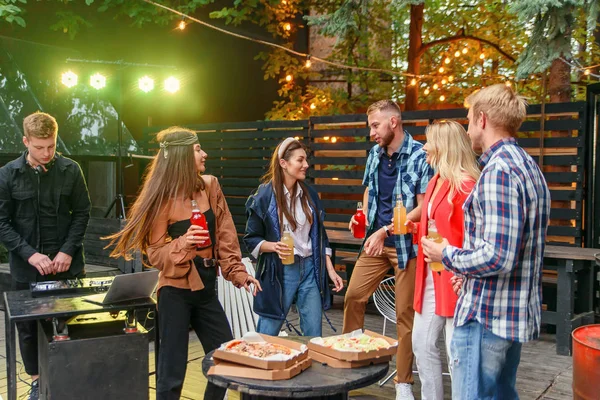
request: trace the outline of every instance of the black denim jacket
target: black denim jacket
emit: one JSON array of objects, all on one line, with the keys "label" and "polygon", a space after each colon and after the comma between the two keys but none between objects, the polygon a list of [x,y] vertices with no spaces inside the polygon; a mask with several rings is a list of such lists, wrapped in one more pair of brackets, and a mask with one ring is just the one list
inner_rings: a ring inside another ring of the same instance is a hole
[{"label": "black denim jacket", "polygon": [[[20,157],[0,168],[0,240],[9,252],[9,262],[12,279],[21,282],[35,282],[39,276],[37,270],[26,261],[38,251],[38,208],[35,184],[27,175],[26,151]],[[56,184],[52,191],[57,209],[56,227],[59,239],[62,244],[60,251],[73,257],[69,272],[75,276],[84,269],[83,242],[89,219],[91,204],[87,187],[80,167],[75,161],[57,154],[53,168],[57,169]]]}]

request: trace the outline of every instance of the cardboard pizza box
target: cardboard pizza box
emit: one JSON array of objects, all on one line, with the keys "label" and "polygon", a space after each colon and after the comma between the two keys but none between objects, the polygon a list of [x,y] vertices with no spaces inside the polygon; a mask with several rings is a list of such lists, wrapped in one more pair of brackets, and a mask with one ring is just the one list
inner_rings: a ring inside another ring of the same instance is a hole
[{"label": "cardboard pizza box", "polygon": [[[289,368],[295,364],[306,359],[308,356],[308,350],[306,346],[300,343],[289,340],[263,334],[259,334],[255,333],[267,342],[283,345],[299,352],[299,354],[286,360],[262,360],[258,358],[230,352],[219,349],[216,349],[213,354],[213,360],[226,361],[231,363],[245,365],[255,368],[267,370],[281,370]],[[224,346],[232,342],[224,343]]]},{"label": "cardboard pizza box", "polygon": [[358,361],[345,361],[334,358],[325,354],[321,353],[311,350],[309,350],[309,357],[315,361],[323,364],[333,368],[347,369],[350,368],[358,368],[371,365],[383,363],[391,361],[392,356],[384,356],[377,358]]},{"label": "cardboard pizza box", "polygon": [[273,370],[268,370],[248,367],[248,366],[222,361],[217,361],[215,358],[215,365],[209,368],[208,375],[220,375],[263,380],[285,380],[290,379],[298,375],[312,365],[312,360],[308,357],[288,368]]},{"label": "cardboard pizza box", "polygon": [[397,350],[397,340],[390,338],[369,330],[365,330],[363,333],[369,336],[382,338],[392,345],[386,349],[381,349],[374,351],[364,352],[366,351],[357,352],[342,351],[323,346],[315,343],[311,340],[307,345],[310,350],[332,357],[332,358],[344,361],[361,361],[378,359],[378,358],[395,355]]}]

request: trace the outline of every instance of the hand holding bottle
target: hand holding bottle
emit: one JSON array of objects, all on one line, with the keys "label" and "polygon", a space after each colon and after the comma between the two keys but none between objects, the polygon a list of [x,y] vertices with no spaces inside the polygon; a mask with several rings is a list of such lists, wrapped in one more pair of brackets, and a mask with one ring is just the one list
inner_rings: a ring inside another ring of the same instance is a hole
[{"label": "hand holding bottle", "polygon": [[209,232],[200,226],[196,225],[190,225],[190,227],[187,231],[185,235],[186,243],[186,247],[191,248],[195,248],[199,246],[205,246],[206,240],[210,241]]}]

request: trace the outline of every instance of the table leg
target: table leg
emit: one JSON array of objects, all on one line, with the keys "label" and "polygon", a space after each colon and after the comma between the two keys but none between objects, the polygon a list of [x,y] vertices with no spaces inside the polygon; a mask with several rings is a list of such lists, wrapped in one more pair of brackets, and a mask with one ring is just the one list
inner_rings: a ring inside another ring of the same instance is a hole
[{"label": "table leg", "polygon": [[5,313],[5,329],[6,351],[7,383],[7,392],[8,400],[17,400],[16,375],[16,353],[15,332],[16,334],[15,324],[10,319],[6,310]]},{"label": "table leg", "polygon": [[557,299],[557,321],[556,332],[557,354],[562,355],[571,355],[571,334],[574,305],[574,285],[573,260],[565,260],[564,265],[561,261],[558,266]]}]

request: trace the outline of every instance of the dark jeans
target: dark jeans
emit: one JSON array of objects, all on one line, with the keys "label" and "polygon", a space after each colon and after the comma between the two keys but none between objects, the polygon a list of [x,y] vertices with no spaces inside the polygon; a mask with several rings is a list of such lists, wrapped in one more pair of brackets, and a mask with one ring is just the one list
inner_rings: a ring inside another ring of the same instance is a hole
[{"label": "dark jeans", "polygon": [[[166,400],[179,399],[186,374],[190,324],[200,341],[206,354],[218,347],[223,343],[233,339],[232,333],[224,311],[215,294],[214,286],[210,285],[201,291],[194,291],[167,286],[160,289],[158,300],[159,326],[160,332],[160,350],[157,371],[158,376],[156,396],[156,400]],[[227,390],[208,382],[203,399],[212,400],[222,400]]]},{"label": "dark jeans", "polygon": [[[19,345],[24,366],[27,374],[32,375],[38,375],[38,340],[37,321],[17,322]],[[56,280],[62,280],[85,277],[85,271],[75,276],[68,271],[53,275],[37,276],[37,282]],[[12,279],[11,286],[12,290],[29,290],[30,284],[26,282],[19,282]]]}]

